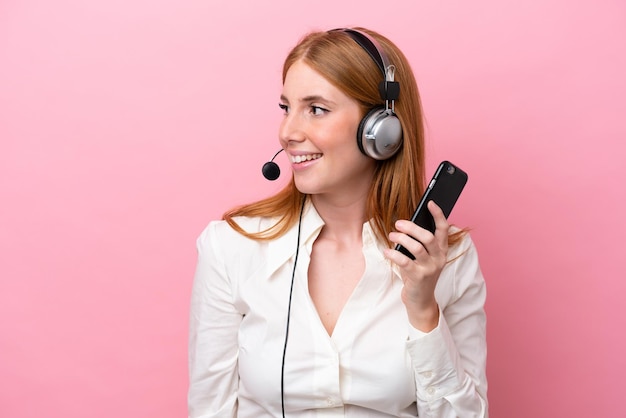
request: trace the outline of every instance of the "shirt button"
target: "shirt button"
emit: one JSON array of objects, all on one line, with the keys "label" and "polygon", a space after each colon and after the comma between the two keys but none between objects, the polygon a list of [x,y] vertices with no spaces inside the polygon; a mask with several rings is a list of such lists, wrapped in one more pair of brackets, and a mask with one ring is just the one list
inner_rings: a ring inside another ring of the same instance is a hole
[{"label": "shirt button", "polygon": [[425,373],[424,371],[422,375],[425,376],[423,377],[428,379],[432,378],[433,374],[431,371],[426,371]]},{"label": "shirt button", "polygon": [[434,387],[431,386],[426,389],[428,390],[426,390],[429,395],[434,395],[436,390]]},{"label": "shirt button", "polygon": [[329,406],[333,406],[334,404],[333,398],[332,397],[328,397],[326,400],[326,404]]}]

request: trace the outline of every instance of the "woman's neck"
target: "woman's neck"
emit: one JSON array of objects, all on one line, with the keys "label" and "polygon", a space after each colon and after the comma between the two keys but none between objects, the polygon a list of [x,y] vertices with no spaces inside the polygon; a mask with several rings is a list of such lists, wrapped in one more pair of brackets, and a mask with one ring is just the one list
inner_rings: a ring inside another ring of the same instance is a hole
[{"label": "woman's neck", "polygon": [[366,200],[367,196],[339,197],[333,197],[326,195],[312,195],[311,200],[321,218],[325,221],[324,232],[326,237],[340,241],[352,241],[361,239],[363,223],[367,221],[366,216]]}]

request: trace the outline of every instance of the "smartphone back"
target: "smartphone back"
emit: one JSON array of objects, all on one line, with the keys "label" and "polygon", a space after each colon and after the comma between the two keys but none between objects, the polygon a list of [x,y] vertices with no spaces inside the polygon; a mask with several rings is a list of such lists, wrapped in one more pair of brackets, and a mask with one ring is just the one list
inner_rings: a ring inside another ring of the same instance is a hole
[{"label": "smartphone back", "polygon": [[468,175],[461,169],[448,161],[443,161],[438,167],[433,177],[430,181],[417,209],[414,214],[412,221],[418,225],[434,233],[435,229],[434,221],[426,206],[428,201],[432,200],[441,208],[446,218],[448,218],[462,191],[468,179]]},{"label": "smartphone back", "polygon": [[[468,180],[468,175],[461,169],[448,161],[441,162],[429,183],[417,207],[411,220],[419,226],[430,231],[431,233],[435,233],[435,225],[433,217],[427,207],[427,203],[432,200],[441,208],[446,218],[449,216],[460,195]],[[400,251],[414,260],[414,256],[403,247],[397,244],[396,250]]]}]

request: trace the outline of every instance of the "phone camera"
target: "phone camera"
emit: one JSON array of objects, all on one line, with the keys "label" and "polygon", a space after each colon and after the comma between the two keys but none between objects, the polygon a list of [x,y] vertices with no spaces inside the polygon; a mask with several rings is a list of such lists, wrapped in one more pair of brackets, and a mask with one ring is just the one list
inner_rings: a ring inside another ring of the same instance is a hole
[{"label": "phone camera", "polygon": [[446,169],[447,173],[449,174],[453,174],[455,171],[455,167],[450,165],[448,165]]}]

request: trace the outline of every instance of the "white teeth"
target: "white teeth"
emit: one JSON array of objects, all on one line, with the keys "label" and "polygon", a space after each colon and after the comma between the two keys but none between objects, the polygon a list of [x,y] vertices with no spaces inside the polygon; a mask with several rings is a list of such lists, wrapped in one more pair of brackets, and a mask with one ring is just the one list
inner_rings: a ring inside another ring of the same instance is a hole
[{"label": "white teeth", "polygon": [[305,161],[309,161],[320,158],[323,155],[320,153],[316,154],[312,154],[302,155],[292,156],[291,158],[291,162],[294,163],[300,163]]}]

